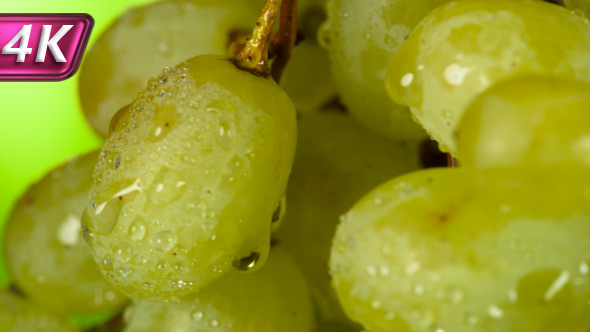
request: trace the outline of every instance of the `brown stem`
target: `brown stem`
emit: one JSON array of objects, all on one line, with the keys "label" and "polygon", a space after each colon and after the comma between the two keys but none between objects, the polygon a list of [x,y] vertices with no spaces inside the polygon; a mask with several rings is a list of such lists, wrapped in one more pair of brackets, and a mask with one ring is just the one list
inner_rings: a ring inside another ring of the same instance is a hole
[{"label": "brown stem", "polygon": [[267,0],[262,14],[256,23],[252,36],[240,51],[234,57],[234,63],[240,68],[248,71],[256,75],[266,77],[269,75],[268,62],[268,52],[272,30],[278,13],[281,7],[282,0]]},{"label": "brown stem", "polygon": [[451,154],[447,153],[447,166],[451,168],[453,168],[457,167],[457,164],[455,159]]},{"label": "brown stem", "polygon": [[283,0],[281,11],[280,25],[278,34],[273,37],[272,43],[272,52],[276,57],[272,65],[271,74],[274,80],[278,83],[287,64],[291,56],[293,48],[296,42],[297,36],[297,0]]}]

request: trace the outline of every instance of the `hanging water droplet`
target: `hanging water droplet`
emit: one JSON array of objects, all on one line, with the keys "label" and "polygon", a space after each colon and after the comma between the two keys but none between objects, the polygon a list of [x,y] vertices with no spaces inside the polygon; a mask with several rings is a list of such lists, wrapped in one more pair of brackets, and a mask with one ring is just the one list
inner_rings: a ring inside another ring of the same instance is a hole
[{"label": "hanging water droplet", "polygon": [[256,264],[260,258],[260,254],[257,252],[252,252],[249,256],[239,259],[234,260],[233,264],[232,264],[234,268],[240,271],[247,271],[253,269]]}]

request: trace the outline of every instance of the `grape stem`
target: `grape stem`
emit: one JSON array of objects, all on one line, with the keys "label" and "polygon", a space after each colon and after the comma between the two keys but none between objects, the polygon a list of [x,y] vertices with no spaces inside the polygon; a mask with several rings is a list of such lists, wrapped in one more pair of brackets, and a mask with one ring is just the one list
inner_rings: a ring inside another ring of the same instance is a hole
[{"label": "grape stem", "polygon": [[237,67],[258,76],[267,77],[270,75],[268,64],[268,53],[272,31],[276,19],[282,4],[282,0],[267,0],[266,4],[260,17],[256,23],[252,36],[243,47],[235,56],[233,60]]},{"label": "grape stem", "polygon": [[449,153],[447,153],[447,166],[451,168],[453,168],[457,167],[457,164],[455,158]]},{"label": "grape stem", "polygon": [[287,64],[291,56],[292,52],[297,40],[297,0],[283,0],[281,10],[280,25],[278,33],[271,39],[271,57],[276,57],[272,65],[271,74],[274,80],[278,83]]}]

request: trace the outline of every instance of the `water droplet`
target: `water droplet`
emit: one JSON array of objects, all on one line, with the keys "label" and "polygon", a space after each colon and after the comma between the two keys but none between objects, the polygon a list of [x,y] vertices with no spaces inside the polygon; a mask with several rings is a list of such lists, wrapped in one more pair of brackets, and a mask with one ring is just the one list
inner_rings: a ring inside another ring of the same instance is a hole
[{"label": "water droplet", "polygon": [[164,261],[165,260],[160,260],[157,264],[157,269],[161,271],[165,271],[169,269],[169,265],[168,262]]},{"label": "water droplet", "polygon": [[110,169],[114,169],[115,170],[119,168],[121,160],[119,153],[114,152],[110,151],[105,151],[104,154],[104,162],[106,166]]},{"label": "water droplet", "polygon": [[217,327],[219,324],[217,320],[216,319],[212,319],[209,323],[209,326],[212,327]]},{"label": "water droplet", "polygon": [[274,232],[280,228],[284,220],[284,218],[286,211],[286,195],[283,194],[280,201],[277,203],[277,207],[273,213],[271,220],[271,232]]},{"label": "water droplet", "polygon": [[117,274],[124,278],[128,277],[131,273],[131,270],[129,268],[125,267],[118,267],[116,271]]},{"label": "water droplet", "polygon": [[197,311],[193,311],[193,314],[192,312],[191,316],[193,320],[198,322],[202,320],[203,316],[203,312],[199,310],[195,310]]},{"label": "water droplet", "polygon": [[154,181],[150,187],[149,194],[150,200],[156,205],[164,205],[179,197],[182,193],[186,182],[184,182],[180,174],[166,167],[164,167],[155,175]]},{"label": "water droplet", "polygon": [[93,204],[94,209],[89,214],[86,219],[87,225],[91,229],[98,234],[103,235],[107,235],[111,232],[119,217],[121,207],[127,202],[133,201],[138,192],[142,190],[139,184],[139,179],[134,180],[136,181],[126,180],[118,182],[112,185],[106,190],[95,198]]},{"label": "water droplet", "polygon": [[83,237],[85,241],[89,244],[91,243],[94,236],[93,232],[89,229],[88,224],[89,215],[87,211],[85,210],[82,217],[81,222],[81,228]]},{"label": "water droplet", "polygon": [[451,64],[446,68],[444,72],[444,76],[446,80],[449,84],[457,86],[463,84],[466,76],[471,70],[470,68],[464,67],[457,64]]},{"label": "water droplet", "polygon": [[260,258],[260,254],[257,252],[252,252],[249,256],[242,258],[234,260],[233,264],[232,264],[234,268],[240,271],[247,271],[253,269],[256,264]]},{"label": "water droplet", "polygon": [[164,231],[157,233],[153,238],[153,244],[155,248],[161,251],[167,252],[171,250],[176,244],[177,242],[177,238],[174,234],[169,231]]},{"label": "water droplet", "polygon": [[[166,105],[157,109],[153,118],[151,122],[152,126],[151,135],[149,136],[149,140],[156,142],[163,140],[172,131],[175,126],[177,122],[177,113],[175,105]],[[160,90],[158,95],[163,96],[164,94],[164,90]]]},{"label": "water droplet", "polygon": [[125,243],[122,243],[118,244],[116,249],[115,252],[115,257],[120,261],[125,262],[129,262],[133,256],[133,248],[129,245]]},{"label": "water droplet", "polygon": [[182,263],[179,263],[175,264],[173,268],[174,268],[174,270],[178,273],[182,273],[184,271],[184,267]]},{"label": "water droplet", "polygon": [[112,259],[108,255],[104,257],[101,262],[102,268],[107,271],[112,271],[113,269],[112,263]]},{"label": "water droplet", "polygon": [[147,229],[145,223],[143,222],[143,218],[139,217],[137,217],[133,223],[130,226],[128,230],[129,237],[130,237],[132,241],[141,241],[145,236]]}]

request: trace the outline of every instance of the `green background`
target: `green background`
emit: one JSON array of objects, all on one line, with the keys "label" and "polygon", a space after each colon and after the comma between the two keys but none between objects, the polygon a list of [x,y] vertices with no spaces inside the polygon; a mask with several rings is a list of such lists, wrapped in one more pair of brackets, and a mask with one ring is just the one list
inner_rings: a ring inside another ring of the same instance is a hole
[{"label": "green background", "polygon": [[[27,188],[51,169],[75,156],[99,147],[102,143],[86,122],[79,103],[77,92],[77,74],[64,82],[0,82],[0,230],[2,229],[14,203]],[[95,23],[88,48],[113,19],[130,7],[151,1],[149,0],[104,0],[100,1],[44,0],[26,0],[22,1],[1,1],[0,13],[88,13],[94,17]],[[8,284],[9,280],[4,267],[4,259],[0,256],[0,286]]]}]

